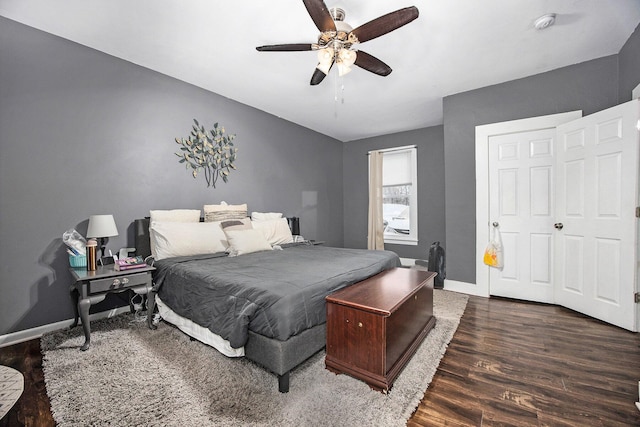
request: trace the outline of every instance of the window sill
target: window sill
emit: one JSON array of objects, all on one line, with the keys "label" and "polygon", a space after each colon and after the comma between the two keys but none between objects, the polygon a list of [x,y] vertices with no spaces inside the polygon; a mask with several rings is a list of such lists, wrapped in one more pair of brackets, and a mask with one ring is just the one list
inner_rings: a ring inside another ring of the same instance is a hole
[{"label": "window sill", "polygon": [[401,245],[406,245],[417,246],[418,244],[418,240],[414,238],[409,238],[389,237],[385,237],[384,239],[384,243],[386,244]]}]

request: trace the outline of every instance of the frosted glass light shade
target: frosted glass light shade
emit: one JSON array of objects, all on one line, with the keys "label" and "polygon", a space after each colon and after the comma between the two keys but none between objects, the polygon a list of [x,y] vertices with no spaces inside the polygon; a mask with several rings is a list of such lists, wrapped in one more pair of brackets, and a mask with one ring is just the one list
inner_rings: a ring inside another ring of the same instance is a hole
[{"label": "frosted glass light shade", "polygon": [[333,49],[329,48],[325,48],[318,51],[318,59],[319,63],[316,68],[324,73],[325,75],[328,74],[334,59],[334,53]]},{"label": "frosted glass light shade", "polygon": [[91,215],[89,218],[89,222],[87,232],[87,238],[100,237],[108,237],[117,236],[118,232],[113,215]]}]

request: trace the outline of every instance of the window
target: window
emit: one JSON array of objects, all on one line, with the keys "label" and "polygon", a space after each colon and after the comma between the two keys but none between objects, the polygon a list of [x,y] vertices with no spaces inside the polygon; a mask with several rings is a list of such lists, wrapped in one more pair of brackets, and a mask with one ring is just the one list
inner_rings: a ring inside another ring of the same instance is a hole
[{"label": "window", "polygon": [[417,245],[418,239],[417,216],[417,161],[416,148],[412,146],[386,150],[381,150],[383,154],[383,174],[382,184],[384,232],[384,243],[395,244]]}]

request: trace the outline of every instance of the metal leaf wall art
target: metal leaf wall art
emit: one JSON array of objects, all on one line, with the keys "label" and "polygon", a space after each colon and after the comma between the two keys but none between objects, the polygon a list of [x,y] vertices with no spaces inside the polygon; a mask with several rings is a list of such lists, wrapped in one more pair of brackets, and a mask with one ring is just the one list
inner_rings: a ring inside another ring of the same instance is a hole
[{"label": "metal leaf wall art", "polygon": [[207,131],[195,118],[188,138],[176,138],[175,140],[181,147],[179,152],[175,153],[180,159],[178,163],[184,163],[187,169],[192,171],[192,175],[195,179],[202,170],[208,186],[215,188],[219,177],[226,183],[231,171],[237,168],[233,165],[237,155],[237,149],[232,142],[235,138],[236,134],[226,134],[225,128],[216,123],[213,125],[213,129]]}]

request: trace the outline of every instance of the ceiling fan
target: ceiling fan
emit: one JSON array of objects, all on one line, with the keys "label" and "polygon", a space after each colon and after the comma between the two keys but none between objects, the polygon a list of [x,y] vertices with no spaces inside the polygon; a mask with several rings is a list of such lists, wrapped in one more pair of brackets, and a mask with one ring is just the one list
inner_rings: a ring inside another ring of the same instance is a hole
[{"label": "ceiling fan", "polygon": [[302,51],[317,50],[319,62],[312,76],[310,84],[316,85],[323,81],[333,65],[337,65],[340,77],[351,71],[350,67],[354,65],[381,76],[387,76],[393,71],[387,64],[373,56],[361,50],[355,50],[354,46],[388,33],[403,26],[416,19],[419,14],[418,9],[414,6],[403,8],[379,17],[364,24],[354,29],[344,22],[345,14],[344,10],[339,8],[328,9],[323,0],[303,0],[306,9],[320,32],[317,43],[303,43],[270,45],[255,47],[259,51]]}]

